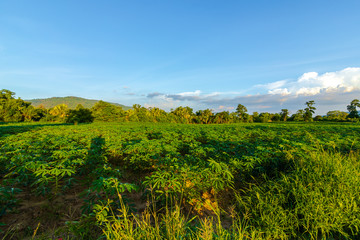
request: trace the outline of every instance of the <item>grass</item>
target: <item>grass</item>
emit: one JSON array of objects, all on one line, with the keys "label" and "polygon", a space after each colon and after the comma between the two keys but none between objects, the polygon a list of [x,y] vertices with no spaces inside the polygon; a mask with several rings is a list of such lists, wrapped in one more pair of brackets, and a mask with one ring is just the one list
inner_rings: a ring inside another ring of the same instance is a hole
[{"label": "grass", "polygon": [[331,152],[321,150],[310,152],[306,159],[291,159],[294,164],[291,172],[276,179],[269,179],[261,184],[250,184],[247,189],[237,193],[234,212],[226,214],[232,217],[230,226],[224,228],[223,219],[224,214],[219,211],[214,211],[214,216],[189,218],[182,210],[178,203],[162,211],[148,209],[140,216],[131,214],[119,195],[120,208],[114,211],[107,205],[96,212],[97,216],[105,211],[109,214],[101,220],[98,216],[98,222],[101,227],[106,239],[355,239],[359,237],[360,217],[360,183],[360,166],[359,155],[355,153],[345,155],[338,152]]}]

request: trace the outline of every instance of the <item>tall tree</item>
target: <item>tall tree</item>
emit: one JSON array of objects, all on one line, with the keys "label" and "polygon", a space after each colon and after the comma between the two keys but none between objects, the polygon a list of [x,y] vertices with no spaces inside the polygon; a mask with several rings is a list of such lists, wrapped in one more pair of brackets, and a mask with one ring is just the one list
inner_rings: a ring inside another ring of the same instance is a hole
[{"label": "tall tree", "polygon": [[194,116],[193,109],[189,107],[185,107],[179,106],[181,107],[177,107],[175,110],[171,111],[171,115],[172,113],[175,117],[176,115],[177,120],[182,123],[191,123],[193,119]]},{"label": "tall tree", "polygon": [[238,104],[237,109],[236,107],[236,112],[238,116],[241,121],[245,121],[247,119],[247,115],[249,115],[245,112],[247,112],[247,108],[241,104]]},{"label": "tall tree", "polygon": [[289,113],[288,109],[281,109],[280,115],[281,117],[281,121],[285,121],[283,122],[287,121],[289,114]]},{"label": "tall tree", "polygon": [[259,118],[260,122],[266,123],[270,121],[271,119],[271,114],[267,112],[262,112],[264,113],[260,113]]},{"label": "tall tree", "polygon": [[358,111],[357,112],[357,107],[359,107],[360,109],[360,101],[357,99],[355,99],[351,101],[350,105],[347,106],[347,109],[349,112],[348,118],[358,118],[360,117]]},{"label": "tall tree", "polygon": [[326,119],[326,120],[333,121],[345,121],[347,117],[349,114],[347,112],[343,112],[338,110],[333,110],[335,111],[331,111],[327,112]]},{"label": "tall tree", "polygon": [[146,108],[141,106],[140,104],[134,104],[133,107],[134,113],[137,117],[138,121],[143,122],[149,122],[154,121],[151,118],[151,114],[149,110],[149,109]]},{"label": "tall tree", "polygon": [[225,123],[229,123],[231,119],[231,117],[228,111],[224,111],[216,113],[214,117],[213,122],[219,124]]},{"label": "tall tree", "polygon": [[313,121],[312,116],[315,112],[316,108],[312,106],[316,103],[312,100],[307,102],[304,104],[308,107],[304,109],[305,113],[304,111],[304,120],[307,121]]},{"label": "tall tree", "polygon": [[274,113],[276,114],[271,114],[271,121],[273,122],[277,122],[281,121],[281,115],[278,113]]},{"label": "tall tree", "polygon": [[0,90],[0,121],[11,122],[17,122],[24,121],[26,117],[28,121],[29,117],[29,116],[31,109],[27,110],[31,104],[27,102],[26,102],[19,98],[17,99],[14,98],[15,93],[5,89]]},{"label": "tall tree", "polygon": [[149,112],[151,120],[154,122],[166,122],[168,121],[167,117],[167,113],[163,110],[159,108],[155,107],[150,107],[148,112]]},{"label": "tall tree", "polygon": [[256,122],[261,122],[261,120],[259,118],[259,113],[257,112],[253,112],[252,117],[253,117],[253,121]]},{"label": "tall tree", "polygon": [[98,101],[91,109],[93,115],[95,120],[98,121],[110,122],[121,121],[121,118],[124,117],[124,112],[121,107],[116,106],[112,104],[102,101]]},{"label": "tall tree", "polygon": [[24,117],[24,121],[30,122],[31,121],[36,118],[37,118],[37,114],[36,109],[32,106],[31,105],[29,106],[22,111],[23,117]]},{"label": "tall tree", "polygon": [[211,122],[213,115],[213,113],[211,109],[206,109],[204,110],[200,110],[196,112],[196,115],[199,122],[203,124],[207,124]]},{"label": "tall tree", "polygon": [[6,89],[2,89],[0,92],[0,100],[2,101],[6,100],[5,101],[10,99],[14,99],[15,93],[11,91]]},{"label": "tall tree", "polygon": [[299,110],[289,118],[289,120],[294,121],[304,121],[304,114],[305,114],[303,109],[301,109]]},{"label": "tall tree", "polygon": [[68,110],[68,106],[65,104],[59,104],[49,110],[50,116],[51,114],[54,118],[53,121],[65,121],[65,118],[67,114]]}]

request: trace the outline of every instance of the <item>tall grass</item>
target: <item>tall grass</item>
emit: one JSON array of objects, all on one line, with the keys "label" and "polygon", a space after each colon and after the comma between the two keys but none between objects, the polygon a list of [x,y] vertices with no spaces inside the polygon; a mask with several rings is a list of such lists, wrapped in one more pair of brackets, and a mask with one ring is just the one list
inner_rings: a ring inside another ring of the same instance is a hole
[{"label": "tall grass", "polygon": [[140,215],[132,215],[119,194],[120,208],[113,211],[108,205],[103,205],[97,212],[98,223],[107,239],[260,239],[360,239],[360,166],[359,155],[354,153],[345,155],[338,152],[332,152],[320,150],[311,152],[305,157],[293,159],[293,167],[291,171],[275,179],[269,179],[261,184],[249,184],[247,189],[236,192],[234,212],[227,215],[232,217],[230,226],[224,227],[224,213],[214,210],[214,216],[191,218],[183,212],[178,204],[159,211],[150,207]]},{"label": "tall grass", "polygon": [[277,239],[286,239],[292,237],[299,239],[350,239],[359,238],[360,218],[360,163],[358,154],[344,155],[338,152],[328,152],[321,150],[308,153],[308,157],[294,160],[294,170],[288,174],[283,174],[279,179],[269,180],[263,184],[250,186],[246,194],[237,196],[238,211],[249,212],[249,224],[263,231],[266,236]]},{"label": "tall grass", "polygon": [[[104,205],[96,211],[97,220],[102,229],[106,239],[127,239],[131,240],[144,239],[168,239],[172,240],[179,239],[215,239],[249,239],[245,223],[236,219],[230,228],[224,228],[221,224],[220,212],[215,212],[215,216],[201,218],[195,217],[191,218],[183,212],[178,204],[170,206],[162,211],[155,211],[149,207],[143,212],[141,216],[137,215],[131,214],[128,208],[124,203],[121,196],[119,194],[120,208],[114,211],[110,208],[108,204]],[[258,234],[254,233],[252,239],[261,239]],[[101,217],[105,215],[107,217]]]}]

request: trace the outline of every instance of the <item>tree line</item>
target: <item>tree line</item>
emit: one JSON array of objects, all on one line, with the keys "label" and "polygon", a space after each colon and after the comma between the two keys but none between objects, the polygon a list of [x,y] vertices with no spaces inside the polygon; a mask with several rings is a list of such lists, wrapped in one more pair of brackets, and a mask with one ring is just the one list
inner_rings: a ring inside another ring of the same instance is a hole
[{"label": "tree line", "polygon": [[247,108],[239,103],[235,112],[224,111],[215,113],[212,109],[199,110],[194,112],[192,108],[180,106],[168,112],[156,107],[146,108],[138,104],[134,104],[132,108],[125,111],[121,107],[102,101],[97,102],[92,108],[85,108],[80,104],[74,109],[69,109],[67,105],[63,104],[47,109],[43,106],[35,107],[29,103],[19,98],[15,99],[15,93],[9,90],[3,89],[0,93],[0,121],[5,122],[29,122],[34,121],[53,122],[84,123],[96,121],[109,122],[154,122],[175,123],[198,124],[218,124],[248,122],[274,122],[297,121],[358,121],[360,117],[358,110],[360,103],[359,99],[354,99],[347,107],[348,112],[344,112],[336,110],[328,112],[326,116],[314,116],[316,108],[314,107],[315,103],[313,100],[306,102],[304,108],[291,115],[289,109],[281,109],[281,112],[277,113],[261,112],[263,113],[254,112],[251,114],[247,113]]}]

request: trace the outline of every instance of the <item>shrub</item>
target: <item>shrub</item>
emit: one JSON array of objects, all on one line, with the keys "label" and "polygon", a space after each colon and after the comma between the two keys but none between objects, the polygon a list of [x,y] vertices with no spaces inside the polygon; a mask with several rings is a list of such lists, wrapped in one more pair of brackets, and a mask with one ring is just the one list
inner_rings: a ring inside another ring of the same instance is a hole
[{"label": "shrub", "polygon": [[65,121],[68,123],[89,123],[93,122],[94,118],[92,115],[92,113],[89,109],[83,108],[78,108],[80,109],[70,110],[69,110]]}]

